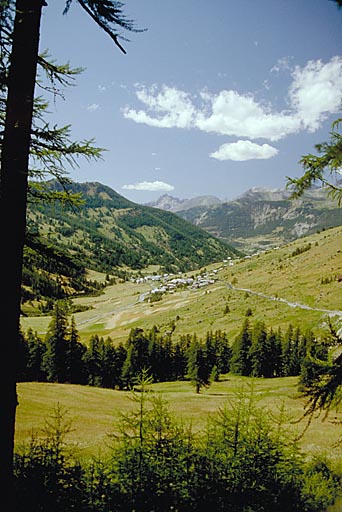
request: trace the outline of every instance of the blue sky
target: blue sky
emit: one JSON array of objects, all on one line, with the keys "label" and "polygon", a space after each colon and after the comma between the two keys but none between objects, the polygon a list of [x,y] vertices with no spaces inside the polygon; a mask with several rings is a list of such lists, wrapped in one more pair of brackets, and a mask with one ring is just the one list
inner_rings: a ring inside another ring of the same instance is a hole
[{"label": "blue sky", "polygon": [[49,122],[61,124],[71,124],[73,136],[78,139],[95,139],[97,146],[106,148],[101,161],[89,163],[80,160],[80,167],[69,174],[76,181],[99,181],[135,202],[144,203],[155,199],[164,193],[183,198],[211,194],[223,199],[234,199],[251,187],[258,186],[273,188],[285,187],[287,176],[299,176],[302,170],[298,162],[302,154],[314,151],[314,144],[327,140],[332,121],[341,115],[342,81],[342,11],[330,0],[174,0],[130,0],[123,5],[128,18],[135,20],[137,28],[147,28],[143,33],[121,33],[131,41],[121,41],[128,54],[123,54],[95,24],[74,0],[67,15],[62,15],[64,1],[49,1],[44,11],[41,29],[40,51],[47,49],[56,61],[85,69],[76,79],[74,86],[61,91],[65,98],[51,98]]}]

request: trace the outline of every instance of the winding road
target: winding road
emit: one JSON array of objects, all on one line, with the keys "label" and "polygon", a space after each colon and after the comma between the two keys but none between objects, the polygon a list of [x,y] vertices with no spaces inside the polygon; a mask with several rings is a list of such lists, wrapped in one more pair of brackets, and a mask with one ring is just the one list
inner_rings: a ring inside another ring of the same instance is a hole
[{"label": "winding road", "polygon": [[342,310],[331,310],[311,307],[307,305],[295,302],[291,302],[285,299],[266,295],[266,294],[259,292],[254,291],[247,288],[243,288],[235,287],[230,283],[225,281],[220,281],[225,283],[229,289],[236,291],[240,291],[249,293],[249,294],[257,296],[264,299],[279,302],[284,303],[290,307],[303,309],[306,310],[316,311],[328,314],[330,316],[338,316],[342,318]]}]

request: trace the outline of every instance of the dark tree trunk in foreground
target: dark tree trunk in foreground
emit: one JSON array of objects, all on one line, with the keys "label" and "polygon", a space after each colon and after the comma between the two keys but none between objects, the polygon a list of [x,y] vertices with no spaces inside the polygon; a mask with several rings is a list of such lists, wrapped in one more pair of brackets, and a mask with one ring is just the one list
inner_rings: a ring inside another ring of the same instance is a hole
[{"label": "dark tree trunk in foreground", "polygon": [[43,0],[17,0],[9,78],[5,128],[2,147],[0,192],[1,204],[0,220],[1,224],[1,242],[2,272],[1,295],[1,339],[2,366],[0,374],[0,474],[1,502],[7,512],[15,510],[12,488],[14,435],[17,398],[16,393],[16,358],[20,320],[20,306],[23,250],[25,234],[29,151],[38,50],[41,14]]}]

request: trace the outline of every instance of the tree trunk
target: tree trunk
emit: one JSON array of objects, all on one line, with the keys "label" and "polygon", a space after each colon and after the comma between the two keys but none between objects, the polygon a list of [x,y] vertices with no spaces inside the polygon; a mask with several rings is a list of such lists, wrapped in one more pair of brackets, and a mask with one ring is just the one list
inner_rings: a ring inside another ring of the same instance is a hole
[{"label": "tree trunk", "polygon": [[0,473],[1,501],[6,511],[15,511],[13,488],[13,456],[16,407],[17,403],[16,388],[16,359],[20,321],[20,308],[23,250],[25,235],[29,152],[38,51],[41,14],[43,0],[17,0],[9,75],[5,125],[1,159],[0,191],[1,205],[0,215],[2,248],[2,270],[3,274],[1,290],[1,329],[2,335],[1,346],[3,357],[3,366],[0,372]]}]

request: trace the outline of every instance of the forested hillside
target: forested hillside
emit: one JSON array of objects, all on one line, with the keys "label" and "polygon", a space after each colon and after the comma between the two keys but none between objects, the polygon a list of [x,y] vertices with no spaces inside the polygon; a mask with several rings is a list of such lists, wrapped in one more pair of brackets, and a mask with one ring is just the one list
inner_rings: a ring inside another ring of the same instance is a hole
[{"label": "forested hillside", "polygon": [[[86,280],[86,268],[121,276],[132,270],[142,269],[150,265],[159,265],[162,270],[172,272],[190,270],[202,267],[210,263],[239,255],[237,250],[171,213],[136,204],[127,200],[109,187],[96,183],[73,183],[70,187],[70,193],[80,193],[83,203],[77,207],[70,207],[60,204],[35,203],[30,205],[28,216],[28,233],[24,261],[24,299],[36,298],[40,296],[58,298],[78,292],[92,291],[96,285]],[[59,189],[57,182],[51,180],[50,185],[52,189]]]}]

